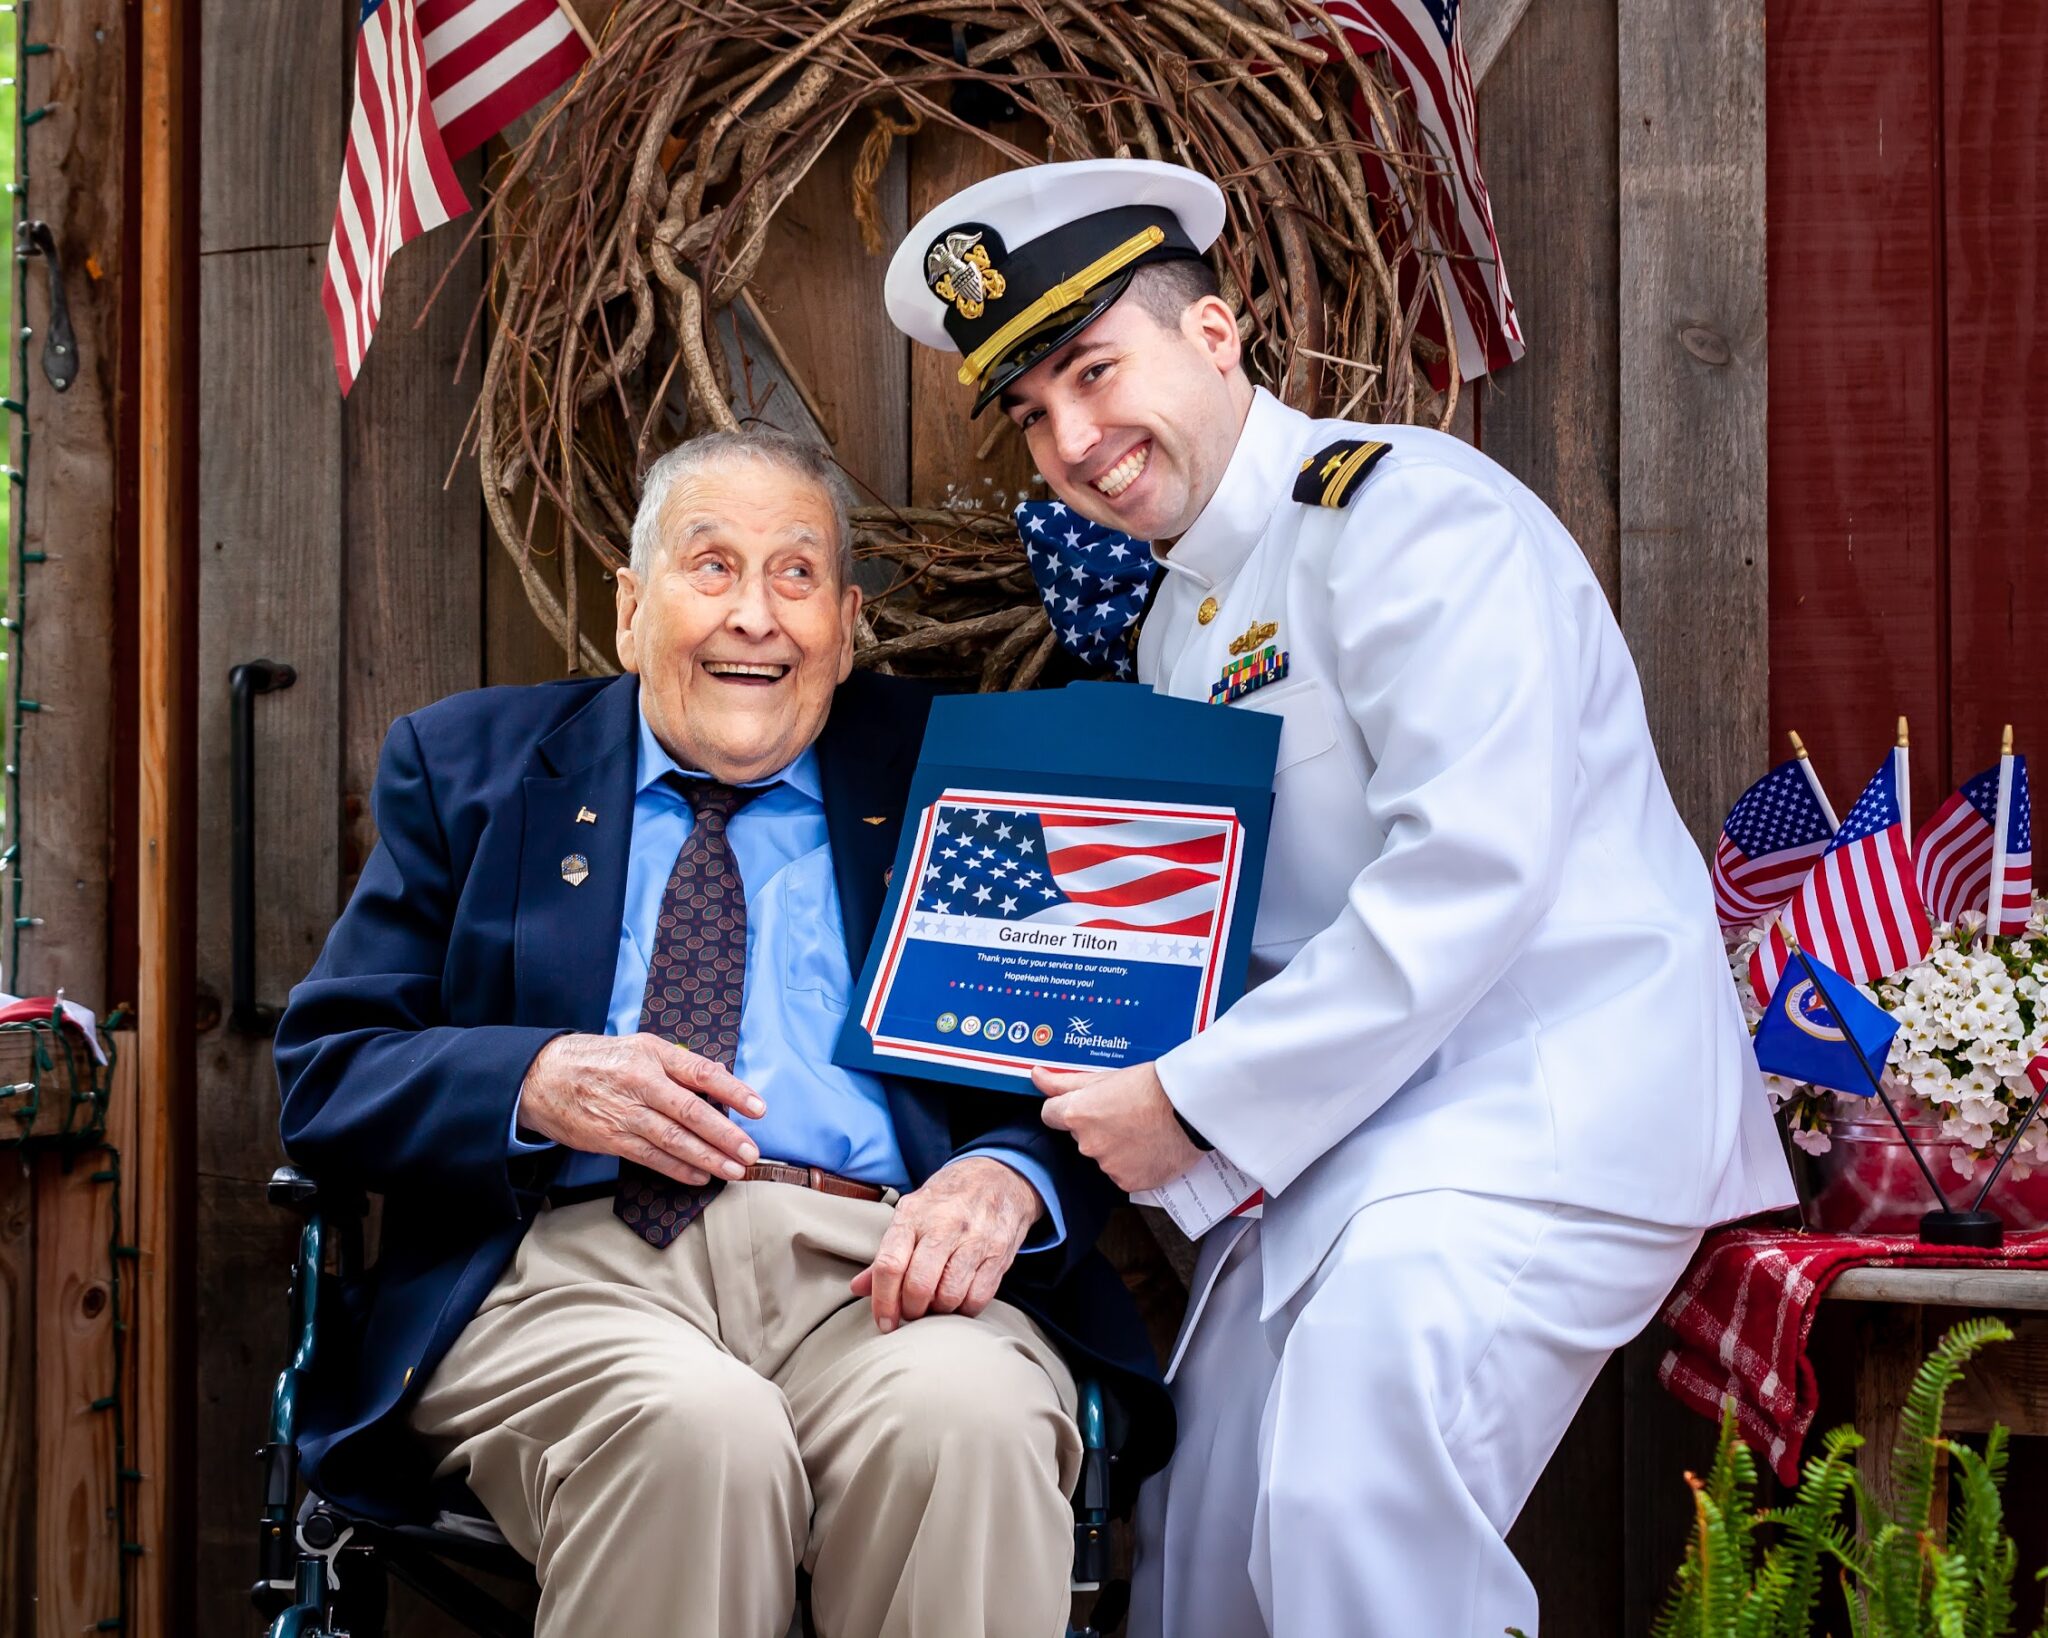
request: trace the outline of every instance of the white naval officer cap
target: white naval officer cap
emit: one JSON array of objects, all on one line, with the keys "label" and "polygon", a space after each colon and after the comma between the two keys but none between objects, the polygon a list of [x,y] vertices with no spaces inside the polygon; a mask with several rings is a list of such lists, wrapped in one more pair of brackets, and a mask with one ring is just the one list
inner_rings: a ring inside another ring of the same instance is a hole
[{"label": "white naval officer cap", "polygon": [[964,355],[958,379],[979,389],[971,414],[977,416],[1010,381],[1089,325],[1120,298],[1138,269],[1150,263],[1203,256],[1225,225],[1225,198],[1214,180],[1182,166],[1141,159],[1099,159],[1027,166],[974,183],[924,215],[897,248],[885,278],[885,302],[891,322],[916,341]]}]

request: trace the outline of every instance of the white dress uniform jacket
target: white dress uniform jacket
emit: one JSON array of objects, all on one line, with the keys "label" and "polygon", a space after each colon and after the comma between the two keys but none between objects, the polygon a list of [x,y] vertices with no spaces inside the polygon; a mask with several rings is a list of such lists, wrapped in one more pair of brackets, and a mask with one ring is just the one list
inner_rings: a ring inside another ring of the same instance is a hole
[{"label": "white dress uniform jacket", "polygon": [[[1470,447],[1431,430],[1308,419],[1260,389],[1218,492],[1172,550],[1137,652],[1138,678],[1173,696],[1206,700],[1231,660],[1231,640],[1270,622],[1288,671],[1233,704],[1282,718],[1273,825],[1254,937],[1251,988],[1217,1023],[1158,1062],[1162,1083],[1181,1114],[1268,1191],[1260,1234],[1266,1318],[1303,1287],[1353,1216],[1375,1201],[1440,1189],[1585,1208],[1653,1224],[1702,1226],[1791,1202],[1792,1186],[1729,979],[1702,857],[1673,806],[1650,739],[1637,674],[1605,599],[1572,538],[1531,492]],[[1303,464],[1337,439],[1365,437],[1391,446],[1345,506],[1303,504],[1291,496]]]}]

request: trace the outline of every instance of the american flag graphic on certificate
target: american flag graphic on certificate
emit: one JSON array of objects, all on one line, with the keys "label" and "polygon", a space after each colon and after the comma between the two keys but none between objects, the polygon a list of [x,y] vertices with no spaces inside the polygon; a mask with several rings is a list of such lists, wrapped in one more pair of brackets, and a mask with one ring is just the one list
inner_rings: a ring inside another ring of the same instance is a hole
[{"label": "american flag graphic on certificate", "polygon": [[1243,844],[1242,824],[1229,808],[946,790],[916,818],[910,870],[861,1021],[879,1053],[1023,1076],[1039,1063],[1075,1068],[1105,1068],[1152,1059],[1204,1027],[1213,1016]]}]

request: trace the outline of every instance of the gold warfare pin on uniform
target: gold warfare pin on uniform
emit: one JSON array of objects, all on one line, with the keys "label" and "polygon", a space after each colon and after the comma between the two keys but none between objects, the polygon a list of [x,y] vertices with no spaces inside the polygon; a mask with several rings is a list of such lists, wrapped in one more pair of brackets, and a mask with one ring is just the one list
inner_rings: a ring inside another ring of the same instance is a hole
[{"label": "gold warfare pin on uniform", "polygon": [[1277,622],[1255,622],[1247,631],[1231,641],[1228,652],[1233,656],[1241,656],[1250,652],[1277,634]]},{"label": "gold warfare pin on uniform", "polygon": [[563,858],[560,865],[561,878],[573,887],[580,886],[587,878],[589,874],[588,861],[584,855],[572,853]]},{"label": "gold warfare pin on uniform", "polygon": [[1278,630],[1277,621],[1256,621],[1229,644],[1230,659],[1212,686],[1210,703],[1229,704],[1258,689],[1283,680],[1289,673],[1289,655],[1274,642]]},{"label": "gold warfare pin on uniform", "polygon": [[595,824],[597,817],[596,812],[584,806],[579,806],[575,819],[576,824]]}]

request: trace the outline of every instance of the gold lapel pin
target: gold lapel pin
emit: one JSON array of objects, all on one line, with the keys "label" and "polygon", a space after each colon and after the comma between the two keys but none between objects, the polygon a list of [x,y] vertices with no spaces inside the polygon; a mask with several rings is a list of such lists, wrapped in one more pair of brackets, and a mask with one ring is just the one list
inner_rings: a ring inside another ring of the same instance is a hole
[{"label": "gold lapel pin", "polygon": [[1219,610],[1218,600],[1212,596],[1205,599],[1198,609],[1197,614],[1198,623],[1205,626],[1213,621]]},{"label": "gold lapel pin", "polygon": [[580,805],[574,820],[578,824],[595,824],[597,817],[595,811]]},{"label": "gold lapel pin", "polygon": [[887,815],[865,816],[863,822],[872,826],[880,826],[887,822]]},{"label": "gold lapel pin", "polygon": [[587,879],[589,872],[587,859],[581,854],[573,853],[562,858],[560,869],[562,879],[573,887],[579,886]]}]

